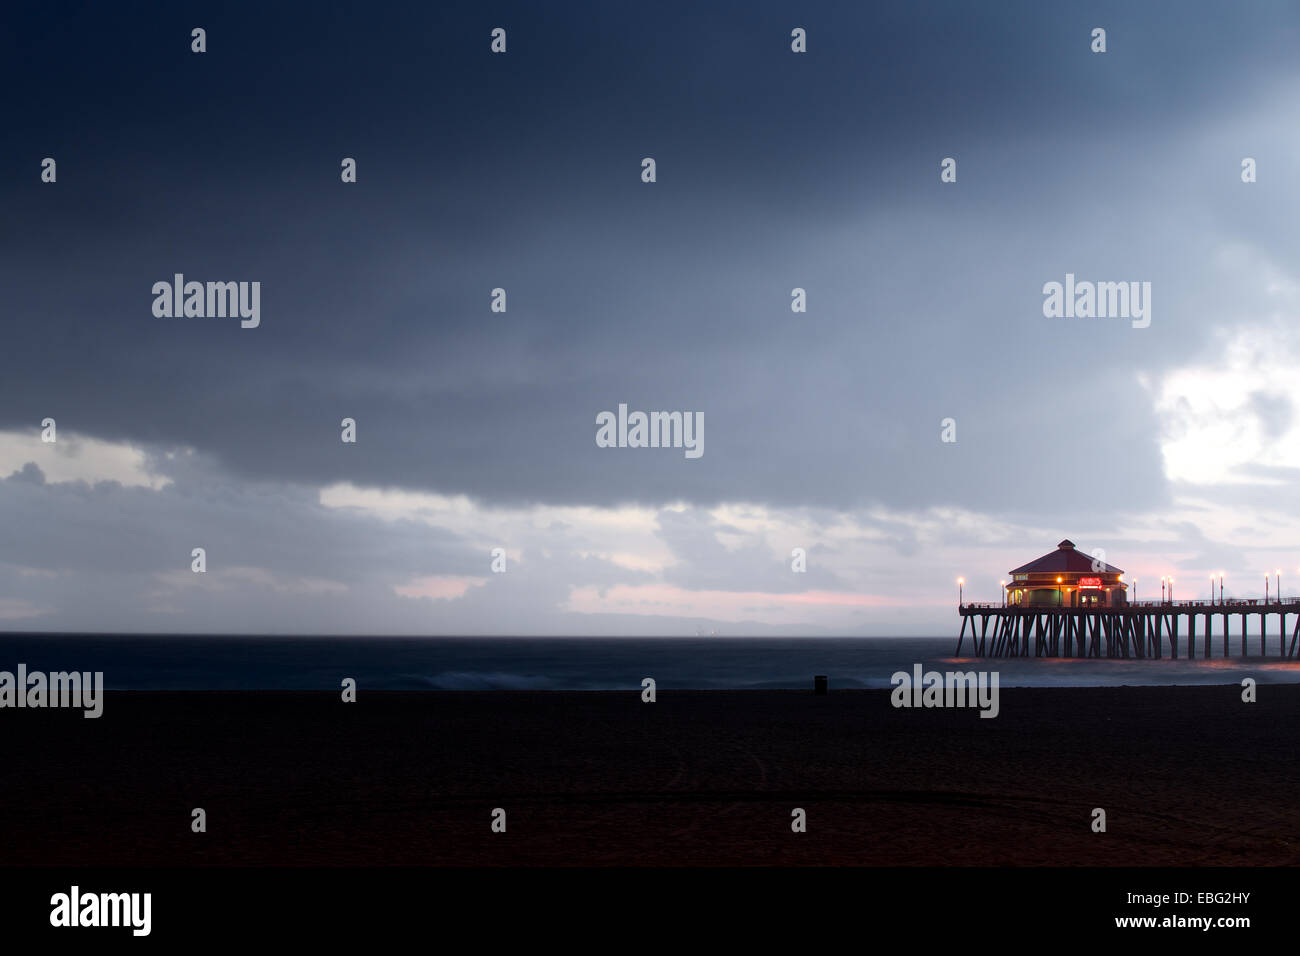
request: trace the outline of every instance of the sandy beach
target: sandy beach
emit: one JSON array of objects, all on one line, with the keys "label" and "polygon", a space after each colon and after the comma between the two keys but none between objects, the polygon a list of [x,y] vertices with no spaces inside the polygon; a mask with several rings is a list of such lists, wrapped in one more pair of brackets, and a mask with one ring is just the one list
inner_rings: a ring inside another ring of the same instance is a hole
[{"label": "sandy beach", "polygon": [[[653,705],[628,692],[365,692],[351,705],[332,693],[109,692],[102,719],[86,720],[76,710],[0,712],[0,863],[59,865],[1049,865],[1292,865],[1300,863],[1297,744],[1300,686],[1263,685],[1256,704],[1243,704],[1238,686],[1003,689],[999,717],[981,720],[973,710],[892,708],[887,691],[733,691],[661,692]],[[191,809],[207,811],[207,833],[191,832]],[[791,810],[807,812],[807,833],[791,832]],[[1095,807],[1107,811],[1107,833],[1090,830]],[[491,832],[491,811],[506,810],[506,833]]]}]

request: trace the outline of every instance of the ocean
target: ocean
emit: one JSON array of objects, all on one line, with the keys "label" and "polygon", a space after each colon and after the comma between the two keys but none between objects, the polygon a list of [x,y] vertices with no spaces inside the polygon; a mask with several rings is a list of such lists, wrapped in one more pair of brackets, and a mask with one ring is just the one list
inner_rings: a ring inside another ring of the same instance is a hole
[{"label": "ocean", "polygon": [[927,670],[997,670],[1001,686],[1113,686],[1239,683],[1246,676],[1260,683],[1300,682],[1300,662],[1261,657],[1196,660],[994,659],[954,658],[954,638],[736,638],[285,637],[275,636],[108,635],[11,633],[0,635],[0,671],[12,671],[21,662],[31,671],[103,671],[105,687],[112,690],[338,690],[344,677],[356,678],[358,690],[639,690],[644,677],[654,677],[658,689],[811,689],[814,675],[827,675],[830,689],[890,687],[891,674],[921,664]]}]

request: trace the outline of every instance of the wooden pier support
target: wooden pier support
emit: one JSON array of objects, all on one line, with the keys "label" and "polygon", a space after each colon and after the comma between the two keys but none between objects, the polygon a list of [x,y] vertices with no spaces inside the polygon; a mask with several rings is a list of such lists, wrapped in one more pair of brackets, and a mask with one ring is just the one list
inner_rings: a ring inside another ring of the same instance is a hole
[{"label": "wooden pier support", "polygon": [[[1268,655],[1268,616],[1275,613],[1279,617],[1278,657],[1295,660],[1300,652],[1300,598],[1287,600],[1211,602],[1145,602],[1108,608],[1080,608],[963,604],[958,609],[963,621],[956,652],[961,657],[969,624],[973,657],[1053,657],[1162,659],[1167,641],[1169,657],[1179,658],[1179,639],[1186,626],[1185,658],[1196,659],[1198,630],[1203,632],[1201,657],[1208,659],[1214,654],[1214,615],[1221,617],[1222,657],[1230,656],[1231,615],[1240,615],[1240,657],[1248,657],[1248,626],[1251,618],[1258,618],[1260,657]],[[1287,625],[1291,613],[1296,617],[1288,642]]]}]

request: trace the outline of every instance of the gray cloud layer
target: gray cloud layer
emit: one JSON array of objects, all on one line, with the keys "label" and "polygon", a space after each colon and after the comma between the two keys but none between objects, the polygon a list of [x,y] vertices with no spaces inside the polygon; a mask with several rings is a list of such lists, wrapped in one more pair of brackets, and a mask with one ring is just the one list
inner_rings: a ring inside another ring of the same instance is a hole
[{"label": "gray cloud layer", "polygon": [[[322,515],[314,489],[337,482],[468,495],[485,506],[756,503],[781,508],[924,510],[947,505],[1045,525],[1098,522],[1169,506],[1156,413],[1140,382],[1206,356],[1217,328],[1271,309],[1259,275],[1224,266],[1226,247],[1278,264],[1296,261],[1295,139],[1287,124],[1300,11],[1286,3],[1252,5],[1248,14],[1207,4],[1043,6],[1026,3],[686,7],[499,9],[489,23],[474,6],[285,18],[248,8],[207,14],[210,53],[188,53],[189,15],[140,20],[92,11],[72,34],[33,15],[4,71],[16,105],[4,178],[5,348],[0,351],[0,430],[32,430],[48,415],[73,432],[153,449],[196,448],[195,467],[164,492],[3,482],[0,506],[12,519],[44,508],[45,523],[8,536],[3,560],[18,567],[145,572],[159,547],[186,552],[196,536],[249,565],[389,586],[392,574],[464,574],[482,555],[447,532]],[[234,320],[154,318],[150,286],[179,272],[198,279],[261,281],[262,327],[243,331]],[[631,408],[703,411],[707,453],[597,449],[594,416],[625,401]],[[1041,286],[1065,276],[1153,283],[1153,323],[1043,318]],[[717,539],[684,520],[664,519],[663,538],[684,553],[709,554]],[[751,570],[722,576],[778,591],[792,585],[755,554]],[[1260,393],[1255,414],[1284,431],[1294,412],[1284,397]],[[669,573],[671,583],[698,588],[713,579],[704,560]],[[1236,171],[1243,155],[1260,160],[1260,183],[1243,188]],[[511,30],[507,57],[486,53],[489,28]],[[582,575],[568,568],[541,603],[554,604]],[[789,29],[808,28],[810,53],[789,54]],[[358,158],[359,183],[338,183],[341,157]],[[58,158],[58,184],[38,183],[38,161]],[[1109,53],[1089,53],[1088,32],[1108,28]],[[958,158],[958,184],[938,182],[942,157]],[[343,416],[360,425],[355,448],[338,441]],[[957,419],[958,444],[938,442],[940,419]],[[659,182],[639,182],[641,157],[657,158]],[[790,313],[790,289],[808,289],[808,314]],[[489,312],[489,290],[507,288],[509,312]],[[842,585],[830,572],[799,588]]]}]

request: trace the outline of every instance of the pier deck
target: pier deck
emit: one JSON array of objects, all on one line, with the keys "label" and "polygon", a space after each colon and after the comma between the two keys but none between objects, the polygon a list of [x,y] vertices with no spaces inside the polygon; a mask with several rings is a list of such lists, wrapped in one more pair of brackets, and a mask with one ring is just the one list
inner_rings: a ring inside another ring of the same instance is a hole
[{"label": "pier deck", "polygon": [[[1239,657],[1250,656],[1250,643],[1256,644],[1257,656],[1295,660],[1300,639],[1300,597],[1276,600],[1134,602],[1120,607],[1098,608],[1023,606],[969,603],[958,606],[963,621],[955,655],[961,656],[969,625],[972,653],[978,657],[1179,658],[1230,657],[1234,641]],[[1294,623],[1288,633],[1288,616],[1294,616]],[[1275,628],[1270,626],[1271,617],[1277,617]]]}]

